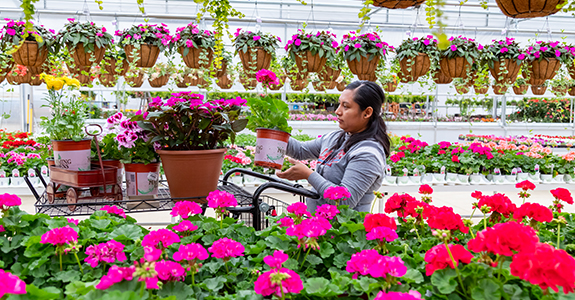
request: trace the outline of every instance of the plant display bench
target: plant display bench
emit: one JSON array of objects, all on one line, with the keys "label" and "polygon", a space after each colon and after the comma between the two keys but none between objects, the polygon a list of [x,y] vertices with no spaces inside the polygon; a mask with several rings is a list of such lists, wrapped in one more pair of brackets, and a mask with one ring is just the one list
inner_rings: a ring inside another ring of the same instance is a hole
[{"label": "plant display bench", "polygon": [[[299,184],[293,184],[286,181],[280,180],[248,170],[240,169],[232,169],[226,173],[218,186],[218,190],[225,191],[233,194],[238,202],[238,206],[227,208],[233,218],[243,221],[247,225],[259,230],[271,226],[265,216],[286,213],[289,204],[278,199],[263,194],[266,190],[273,189],[300,196],[300,201],[304,202],[306,197],[317,199],[320,195],[304,188]],[[107,205],[114,205],[120,207],[127,213],[163,211],[171,211],[175,202],[184,200],[193,201],[203,200],[203,197],[189,198],[174,198],[170,196],[169,188],[165,182],[160,182],[157,198],[129,200],[125,197],[92,197],[90,189],[77,190],[78,195],[82,195],[80,199],[90,199],[90,202],[69,202],[67,193],[54,193],[49,197],[48,190],[51,183],[47,184],[44,178],[40,176],[41,181],[46,189],[42,194],[38,193],[29,179],[24,179],[36,200],[35,205],[36,213],[42,213],[52,216],[67,216],[90,215]],[[228,181],[229,177],[238,172],[268,181],[256,189],[253,194],[242,188]],[[203,203],[202,207],[204,214],[208,205]],[[114,167],[112,176],[117,179]],[[125,196],[125,190],[123,190],[123,196]]]}]

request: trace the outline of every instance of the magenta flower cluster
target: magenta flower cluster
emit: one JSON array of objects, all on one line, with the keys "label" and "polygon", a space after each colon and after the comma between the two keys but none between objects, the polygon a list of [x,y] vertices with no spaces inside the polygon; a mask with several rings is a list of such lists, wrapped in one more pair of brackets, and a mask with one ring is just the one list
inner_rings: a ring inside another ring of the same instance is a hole
[{"label": "magenta flower cluster", "polygon": [[323,197],[330,200],[337,201],[345,200],[350,199],[351,195],[345,186],[335,186],[327,188],[324,192]]},{"label": "magenta flower cluster", "polygon": [[303,289],[303,284],[299,275],[295,272],[289,269],[281,267],[283,263],[289,259],[288,255],[279,250],[275,250],[273,256],[272,255],[264,257],[264,262],[272,269],[260,275],[254,284],[256,293],[265,297],[273,295],[282,298],[286,294],[290,293],[297,294]]},{"label": "magenta flower cluster", "polygon": [[107,213],[116,215],[121,217],[126,218],[126,215],[124,211],[120,208],[116,206],[112,206],[106,205],[99,210],[102,210],[107,212]]},{"label": "magenta flower cluster", "polygon": [[94,268],[99,264],[99,262],[109,263],[113,263],[117,261],[122,262],[128,260],[124,252],[124,245],[114,240],[110,240],[110,241],[96,245],[91,245],[87,248],[85,253],[87,256],[84,261]]},{"label": "magenta flower cluster", "polygon": [[212,257],[219,258],[225,262],[229,261],[232,257],[244,256],[244,252],[245,250],[244,246],[240,243],[234,240],[227,238],[221,238],[223,239],[216,240],[208,250],[212,255]]},{"label": "magenta flower cluster", "polygon": [[404,276],[407,272],[407,268],[401,258],[397,257],[391,257],[380,255],[377,250],[369,249],[353,254],[351,258],[347,263],[346,270],[347,271],[354,274],[352,278],[357,279],[359,275],[365,276],[369,275],[374,278],[386,278],[387,276],[400,277]]},{"label": "magenta flower cluster", "polygon": [[175,217],[179,216],[184,219],[186,219],[191,216],[203,213],[201,208],[197,203],[189,201],[178,201],[174,206],[170,214]]},{"label": "magenta flower cluster", "polygon": [[4,194],[0,194],[0,210],[6,210],[11,207],[21,205],[21,200],[17,195],[5,193]]},{"label": "magenta flower cluster", "polygon": [[54,228],[45,233],[41,237],[41,244],[51,244],[55,246],[63,246],[66,244],[76,243],[78,239],[78,233],[74,229],[69,226]]}]

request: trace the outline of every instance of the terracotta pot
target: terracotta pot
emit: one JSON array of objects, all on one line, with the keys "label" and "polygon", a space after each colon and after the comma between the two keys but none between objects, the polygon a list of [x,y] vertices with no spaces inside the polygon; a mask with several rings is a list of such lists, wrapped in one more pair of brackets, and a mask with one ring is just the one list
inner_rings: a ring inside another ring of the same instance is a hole
[{"label": "terracotta pot", "polygon": [[322,71],[317,74],[320,80],[325,82],[334,81],[340,76],[342,70],[334,69],[326,65],[323,69]]},{"label": "terracotta pot", "polygon": [[575,87],[570,87],[568,90],[569,95],[571,96],[575,96]]},{"label": "terracotta pot", "polygon": [[[138,70],[135,74],[132,72],[129,74],[124,75],[124,80],[125,78],[126,83],[132,87],[136,87],[137,88],[142,86],[144,79],[144,71],[142,70]],[[136,75],[134,76],[128,76],[130,75]]]},{"label": "terracotta pot", "polygon": [[158,192],[158,188],[160,165],[159,161],[158,163],[142,164],[130,164],[128,163],[124,164],[126,180],[126,193],[128,197],[139,196],[155,196]]},{"label": "terracotta pot", "polygon": [[425,2],[425,0],[374,0],[372,5],[380,7],[383,7],[391,9],[404,9],[410,7],[419,5]]},{"label": "terracotta pot", "polygon": [[470,70],[470,65],[465,57],[456,57],[454,58],[442,58],[440,61],[440,71],[444,73],[447,76],[453,78],[465,78]]},{"label": "terracotta pot", "polygon": [[467,86],[465,85],[461,85],[459,86],[455,86],[455,88],[458,94],[467,94],[470,90],[471,89]]},{"label": "terracotta pot", "polygon": [[37,41],[24,41],[24,42],[12,56],[16,64],[23,65],[29,67],[38,67],[42,65],[47,58],[48,50],[46,46],[39,48]]},{"label": "terracotta pot", "polygon": [[[497,80],[501,77],[504,79],[510,79],[511,83],[515,81],[519,73],[521,65],[518,65],[515,60],[511,59],[500,59],[502,60],[493,61],[493,67],[489,67],[490,72],[493,77]],[[504,67],[500,66],[503,61],[504,63]],[[507,73],[503,72],[507,69]]]},{"label": "terracotta pot", "polygon": [[267,168],[281,169],[283,164],[284,158],[287,148],[287,144],[289,140],[290,134],[286,132],[282,131],[263,128],[257,128],[256,133],[257,137],[256,144],[256,150],[254,156],[254,162],[256,166],[260,166]]},{"label": "terracotta pot", "polygon": [[513,86],[513,90],[516,95],[522,95],[526,94],[527,91],[529,87],[529,86],[525,84],[523,85],[518,86],[520,87]]},{"label": "terracotta pot", "polygon": [[487,85],[483,85],[485,86],[478,87],[474,85],[473,87],[476,94],[487,94],[489,89],[489,86]]},{"label": "terracotta pot", "polygon": [[247,90],[251,90],[255,89],[258,83],[256,79],[248,77],[240,76],[240,82],[244,87]]},{"label": "terracotta pot", "polygon": [[547,61],[544,57],[541,61],[535,60],[528,64],[528,68],[530,75],[531,73],[531,78],[535,79],[544,80],[553,79],[561,66],[561,62],[554,58],[547,58]]},{"label": "terracotta pot", "polygon": [[287,77],[286,75],[280,75],[278,79],[279,84],[275,85],[276,84],[270,84],[269,88],[270,90],[274,90],[276,91],[281,89],[284,85],[286,81]]},{"label": "terracotta pot", "polygon": [[105,53],[105,48],[102,48],[95,46],[93,51],[88,52],[87,53],[83,43],[78,43],[74,48],[68,47],[70,55],[73,59],[76,66],[81,67],[90,67],[93,65],[99,65],[102,60]]},{"label": "terracotta pot", "polygon": [[129,64],[127,60],[122,60],[122,66],[118,66],[118,61],[115,59],[106,57],[105,59],[104,57],[104,63],[105,61],[104,67],[108,74],[113,75],[124,76],[129,69],[130,68]]},{"label": "terracotta pot", "polygon": [[159,88],[167,84],[170,78],[170,74],[166,74],[158,77],[152,80],[148,79],[148,81],[151,87],[154,88]]},{"label": "terracotta pot", "polygon": [[215,77],[217,78],[225,76],[227,73],[227,68],[228,66],[226,61],[224,60],[221,61],[221,66],[216,71]]},{"label": "terracotta pot", "polygon": [[494,94],[499,95],[503,95],[507,92],[508,88],[508,86],[504,84],[501,84],[497,83],[493,85],[492,86],[492,87]]},{"label": "terracotta pot", "polygon": [[319,52],[313,55],[311,51],[300,52],[296,53],[295,58],[296,65],[298,69],[302,72],[320,72],[324,67],[327,61],[327,57],[320,58]]},{"label": "terracotta pot", "polygon": [[[156,152],[160,155],[165,174],[167,178],[171,196],[177,198],[206,197],[212,191],[216,190],[223,161],[227,149],[204,150],[180,151],[174,150],[159,150]],[[207,203],[205,199],[195,200],[193,200],[202,203]]]},{"label": "terracotta pot", "polygon": [[393,92],[397,89],[398,83],[396,82],[387,82],[383,87],[384,90],[389,93]]},{"label": "terracotta pot", "polygon": [[[213,50],[209,48],[208,49],[202,48],[189,48],[187,55],[184,55],[185,50],[184,47],[180,47],[179,52],[182,56],[182,58],[187,66],[190,68],[196,69],[203,68],[208,69],[213,61]],[[207,61],[201,61],[200,56],[205,54],[207,57]]]},{"label": "terracotta pot", "polygon": [[566,87],[552,87],[553,94],[558,97],[563,96],[567,93],[568,88]]},{"label": "terracotta pot", "polygon": [[342,81],[343,82],[337,83],[336,87],[337,89],[337,90],[341,92],[345,90],[346,84],[346,83]]},{"label": "terracotta pot", "polygon": [[531,85],[531,90],[534,95],[541,95],[545,94],[547,87],[544,85]]},{"label": "terracotta pot", "polygon": [[102,74],[99,76],[99,80],[102,85],[106,87],[114,87],[116,84],[116,79],[114,75],[110,74]]},{"label": "terracotta pot", "polygon": [[208,86],[208,82],[201,76],[194,76],[197,78],[194,78],[190,76],[186,76],[185,78],[185,82],[190,86],[196,86],[200,88],[204,88]]},{"label": "terracotta pot", "polygon": [[[359,61],[355,60],[347,61],[348,67],[349,65],[350,70],[353,74],[357,75],[360,80],[369,80],[375,78],[375,71],[378,65],[379,65],[380,59],[379,55],[371,55],[368,57],[361,57]],[[365,77],[367,79],[361,79]]]},{"label": "terracotta pot", "polygon": [[234,81],[229,78],[228,77],[226,74],[225,76],[219,77],[217,78],[216,83],[221,89],[229,89],[233,87]]},{"label": "terracotta pot", "polygon": [[417,81],[418,78],[425,75],[429,71],[430,67],[430,60],[428,55],[424,53],[419,53],[416,57],[412,58],[410,63],[407,58],[403,58],[400,62],[400,66],[402,77],[409,81]]},{"label": "terracotta pot", "polygon": [[254,72],[264,69],[269,69],[271,64],[272,54],[265,51],[263,47],[253,47],[255,48],[248,47],[247,52],[244,52],[240,49],[238,53],[242,63],[244,70],[250,70]]},{"label": "terracotta pot", "polygon": [[77,142],[70,140],[52,140],[52,147],[54,152],[55,166],[68,170],[79,171],[83,171],[90,170],[91,139],[85,139]]},{"label": "terracotta pot", "polygon": [[128,62],[131,63],[135,60],[138,60],[135,63],[136,67],[143,67],[148,68],[154,66],[160,53],[160,50],[158,46],[147,44],[141,44],[140,49],[136,49],[133,45],[129,45],[123,46],[127,57]]},{"label": "terracotta pot", "polygon": [[306,79],[294,79],[292,78],[290,82],[290,86],[292,90],[297,91],[301,91],[306,88],[309,84],[309,81]]},{"label": "terracotta pot", "polygon": [[495,0],[498,6],[504,15],[513,18],[531,18],[548,16],[554,14],[560,10],[557,6],[565,1],[563,0],[552,0],[548,1],[536,0]]},{"label": "terracotta pot", "polygon": [[[86,85],[92,82],[92,79],[90,73],[91,69],[91,67],[87,67],[83,66],[84,67],[79,67],[77,66],[73,68],[69,66],[70,74],[71,72],[71,77],[78,79],[79,81],[82,85]],[[90,74],[89,75],[84,74],[86,73]]]},{"label": "terracotta pot", "polygon": [[445,75],[441,70],[437,70],[433,78],[433,81],[437,84],[447,84],[451,83],[453,79],[450,77]]}]

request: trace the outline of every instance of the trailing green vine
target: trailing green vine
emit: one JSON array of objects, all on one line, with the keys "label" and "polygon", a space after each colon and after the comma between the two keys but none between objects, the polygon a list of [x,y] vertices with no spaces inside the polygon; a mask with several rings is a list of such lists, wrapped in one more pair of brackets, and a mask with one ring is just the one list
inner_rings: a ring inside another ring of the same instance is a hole
[{"label": "trailing green vine", "polygon": [[23,9],[24,14],[24,18],[26,22],[25,26],[26,28],[26,34],[28,31],[32,32],[33,30],[33,26],[31,22],[29,21],[33,19],[33,13],[34,15],[35,11],[34,3],[38,2],[40,0],[21,0],[22,2],[23,3],[19,6]]},{"label": "trailing green vine", "polygon": [[442,8],[445,6],[446,2],[445,0],[426,0],[425,5],[426,3],[425,11],[426,9],[426,19],[429,25],[430,30],[436,26],[436,30],[432,31],[433,35],[437,37],[438,41],[438,46],[440,50],[445,50],[449,46],[449,42],[445,33],[444,34],[444,29],[446,26],[445,22],[445,17],[443,17],[443,12]]},{"label": "trailing green vine", "polygon": [[358,32],[361,32],[361,30],[365,24],[367,22],[370,20],[370,16],[369,14],[371,11],[371,7],[370,9],[369,5],[373,4],[373,0],[364,0],[363,3],[363,7],[361,8],[359,13],[358,16],[361,20],[359,27]]}]

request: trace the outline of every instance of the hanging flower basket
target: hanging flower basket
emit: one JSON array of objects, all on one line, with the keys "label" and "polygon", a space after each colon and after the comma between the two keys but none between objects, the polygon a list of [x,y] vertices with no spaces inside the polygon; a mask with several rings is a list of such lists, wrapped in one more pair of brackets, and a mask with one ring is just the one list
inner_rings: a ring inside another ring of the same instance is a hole
[{"label": "hanging flower basket", "polygon": [[[11,53],[14,60],[17,64],[29,67],[38,67],[42,65],[47,58],[48,53],[55,51],[54,46],[57,42],[55,35],[55,31],[38,25],[33,25],[31,29],[26,27],[26,22],[22,21],[17,21],[9,19],[4,19],[7,21],[0,36],[0,44],[2,44],[2,53]],[[34,34],[28,33],[33,30]]]},{"label": "hanging flower basket", "polygon": [[28,68],[22,65],[16,65],[7,75],[6,80],[12,85],[17,85],[25,83],[30,83],[32,79],[32,75],[33,75],[28,69]]},{"label": "hanging flower basket", "polygon": [[312,81],[312,86],[313,86],[315,91],[320,92],[324,92],[326,90],[327,86],[327,84],[325,82],[321,81],[314,81],[313,83]]},{"label": "hanging flower basket", "polygon": [[568,87],[564,87],[554,86],[556,87],[552,87],[553,94],[558,97],[566,96],[564,95],[567,93]]},{"label": "hanging flower basket", "polygon": [[170,78],[170,74],[166,74],[153,79],[149,78],[148,77],[148,81],[151,87],[154,88],[159,88],[167,84]]},{"label": "hanging flower basket", "polygon": [[269,69],[271,64],[272,58],[272,54],[265,51],[264,47],[255,47],[251,48],[247,48],[247,52],[242,51],[244,50],[239,50],[238,53],[242,63],[244,70],[250,70],[254,72],[264,69]]},{"label": "hanging flower basket", "polygon": [[139,49],[135,48],[135,46],[129,45],[125,45],[124,49],[129,63],[135,63],[136,67],[145,68],[153,67],[155,64],[160,53],[160,48],[154,45],[146,44],[141,44]]},{"label": "hanging flower basket", "polygon": [[335,69],[326,65],[323,69],[322,71],[317,74],[320,80],[325,82],[334,81],[341,75],[341,70],[337,69]]},{"label": "hanging flower basket", "polygon": [[504,79],[508,79],[512,82],[515,81],[519,73],[522,64],[517,64],[514,60],[505,58],[507,59],[500,59],[502,60],[493,61],[493,66],[489,65],[489,69],[492,76],[497,80],[501,77]]},{"label": "hanging flower basket", "polygon": [[[195,48],[189,48],[179,47],[179,51],[182,56],[184,63],[190,68],[198,69],[201,68],[207,69],[211,64],[213,60],[213,49]],[[202,61],[201,57],[204,57],[204,60]],[[186,52],[187,49],[187,54]]]},{"label": "hanging flower basket", "polygon": [[553,58],[548,58],[546,59],[544,58],[540,60],[535,60],[531,62],[528,66],[529,73],[531,74],[531,78],[535,79],[544,80],[553,79],[561,66],[561,62],[557,59]]},{"label": "hanging flower basket", "polygon": [[279,38],[272,34],[268,33],[245,31],[239,29],[234,33],[235,37],[233,41],[236,52],[239,54],[244,70],[249,70],[255,72],[265,69],[269,69],[271,64],[272,58],[278,46]]},{"label": "hanging flower basket", "polygon": [[456,92],[459,94],[465,94],[469,93],[470,89],[468,86],[464,85],[457,85],[456,87],[455,85]]},{"label": "hanging flower basket", "polygon": [[419,53],[418,55],[413,58],[408,63],[408,58],[404,58],[400,60],[400,65],[401,73],[402,77],[409,81],[417,81],[418,78],[424,75],[429,71],[431,64],[430,58],[427,54],[423,53]]},{"label": "hanging flower basket", "polygon": [[354,32],[352,32],[343,36],[342,44],[343,52],[343,58],[346,60],[351,72],[356,75],[357,75],[360,80],[376,81],[375,71],[378,66],[381,59],[384,59],[389,51],[394,51],[393,47],[382,41],[377,33],[368,33],[359,35]]},{"label": "hanging flower basket", "polygon": [[251,90],[255,89],[258,83],[256,79],[251,77],[241,76],[240,77],[240,82],[244,87],[247,90]]},{"label": "hanging flower basket", "polygon": [[26,66],[34,67],[38,67],[42,65],[45,61],[47,59],[48,51],[47,47],[39,47],[39,44],[35,41],[24,41],[24,43],[20,46],[16,52],[12,54],[14,60],[16,64]]},{"label": "hanging flower basket", "polygon": [[551,15],[556,13],[561,9],[556,7],[566,1],[564,0],[552,0],[548,1],[538,0],[495,0],[498,6],[504,15],[513,18],[530,18],[543,17]]},{"label": "hanging flower basket", "polygon": [[361,74],[357,75],[359,80],[365,80],[375,82],[377,80],[377,76],[374,72],[373,74]]},{"label": "hanging flower basket", "polygon": [[[124,48],[127,59],[130,63],[135,63],[136,67],[151,67],[155,65],[160,52],[170,48],[174,38],[171,36],[169,31],[164,25],[148,24],[144,24],[134,25],[128,29],[122,32],[118,31],[115,35],[120,36],[119,45]],[[181,45],[176,44],[177,48]],[[180,38],[177,42],[181,42]]]},{"label": "hanging flower basket", "polygon": [[437,70],[435,73],[435,75],[433,77],[433,81],[437,84],[448,84],[452,82],[453,78],[450,77],[445,75],[441,70]]},{"label": "hanging flower basket", "polygon": [[306,79],[297,79],[291,78],[290,86],[292,90],[297,91],[301,91],[307,87],[309,83],[310,82]]},{"label": "hanging flower basket", "polygon": [[223,77],[227,75],[228,62],[226,59],[222,59],[220,62],[220,66],[216,71],[215,76],[216,78]]},{"label": "hanging flower basket", "polygon": [[508,88],[508,85],[501,83],[496,83],[492,85],[492,87],[494,94],[499,95],[503,95],[507,92]]},{"label": "hanging flower basket", "polygon": [[473,85],[474,90],[476,94],[487,94],[489,89],[489,85],[484,85],[479,87],[475,85]]},{"label": "hanging flower basket", "polygon": [[279,84],[270,84],[269,87],[270,90],[274,90],[276,91],[281,89],[284,85],[286,81],[287,77],[286,75],[282,75],[278,77]]},{"label": "hanging flower basket", "polygon": [[39,74],[36,74],[31,72],[31,79],[29,83],[32,86],[40,86],[43,82],[43,80],[41,79]]},{"label": "hanging flower basket", "polygon": [[225,76],[219,77],[216,80],[216,84],[222,89],[231,89],[233,86],[234,82],[230,77],[230,76],[226,74]]},{"label": "hanging flower basket", "polygon": [[336,87],[338,91],[342,92],[343,91],[344,91],[347,84],[343,81],[342,81],[338,83],[337,83]]},{"label": "hanging flower basket", "polygon": [[109,74],[100,74],[99,79],[100,82],[103,86],[108,87],[114,87],[116,84],[116,80],[115,75]]},{"label": "hanging flower basket", "polygon": [[141,87],[144,81],[144,77],[145,71],[141,69],[137,69],[135,70],[131,70],[124,75],[124,80],[125,78],[126,83],[132,87],[136,87],[137,88]]},{"label": "hanging flower basket", "polygon": [[393,92],[397,89],[398,83],[396,82],[389,82],[384,85],[383,86],[384,90],[389,93]]},{"label": "hanging flower basket", "polygon": [[94,45],[94,50],[90,51],[86,48],[85,48],[83,43],[79,43],[74,47],[68,45],[68,50],[69,48],[70,55],[73,59],[75,64],[80,67],[90,67],[93,65],[99,65],[103,58],[105,53],[105,48],[101,48]]},{"label": "hanging flower basket", "polygon": [[197,73],[195,73],[185,77],[185,82],[190,86],[196,86],[200,88],[205,88],[207,87],[209,83],[205,80],[203,76]]},{"label": "hanging flower basket", "polygon": [[12,69],[14,65],[14,61],[8,56],[0,56],[0,59],[5,59],[5,68],[0,68],[0,82],[1,84],[8,75]]},{"label": "hanging flower basket", "polygon": [[447,49],[441,52],[441,58],[439,62],[441,71],[447,76],[453,78],[466,78],[470,72],[472,63],[479,59],[480,51],[481,46],[473,39],[469,39],[461,36],[456,37],[451,37],[449,40],[450,45]]},{"label": "hanging flower basket", "polygon": [[103,58],[104,64],[103,64],[105,69],[108,73],[108,75],[113,75],[124,76],[129,69],[129,65],[128,61],[124,59],[120,60],[118,60],[114,58],[108,57]]},{"label": "hanging flower basket", "polygon": [[113,43],[113,36],[109,33],[107,31],[105,27],[100,27],[91,22],[80,23],[71,17],[59,33],[61,43],[66,46],[74,62],[77,67],[90,67],[94,65],[99,65],[103,58],[107,46]]},{"label": "hanging flower basket", "polygon": [[347,62],[351,72],[356,75],[357,75],[360,80],[366,80],[375,81],[376,77],[375,75],[375,71],[380,61],[380,57],[371,55],[367,57],[362,57],[358,60],[348,60]]},{"label": "hanging flower basket", "polygon": [[541,95],[545,94],[547,87],[547,86],[543,84],[541,85],[531,85],[531,90],[534,95]]},{"label": "hanging flower basket", "polygon": [[467,77],[468,72],[470,72],[470,65],[465,57],[456,57],[454,58],[442,58],[440,61],[440,72],[451,78],[463,78]]},{"label": "hanging flower basket", "polygon": [[176,85],[179,88],[186,88],[188,87],[185,81],[179,81],[181,82],[177,82]]},{"label": "hanging flower basket", "polygon": [[513,90],[516,95],[522,95],[526,94],[528,89],[529,89],[529,85],[525,84],[523,85],[517,86],[513,86]]},{"label": "hanging flower basket", "polygon": [[327,61],[335,58],[336,54],[336,47],[339,45],[335,39],[335,35],[328,31],[322,31],[314,34],[310,34],[300,29],[286,44],[285,49],[288,53],[289,57],[295,62],[297,67],[300,72],[320,72],[324,67]]},{"label": "hanging flower basket", "polygon": [[568,90],[569,95],[571,96],[575,96],[575,87],[570,87]]},{"label": "hanging flower basket", "polygon": [[384,7],[390,9],[404,9],[415,6],[419,5],[425,2],[425,0],[374,0],[372,4],[373,5],[379,7]]},{"label": "hanging flower basket", "polygon": [[87,66],[80,67],[78,66],[74,67],[68,66],[68,68],[71,74],[71,77],[77,79],[82,85],[86,85],[92,82],[92,78],[90,73],[91,71],[91,67]]},{"label": "hanging flower basket", "polygon": [[324,67],[327,61],[327,57],[320,57],[319,53],[314,54],[310,51],[305,51],[303,52],[299,52],[295,54],[295,60],[297,68],[301,71],[312,72],[320,72]]}]

